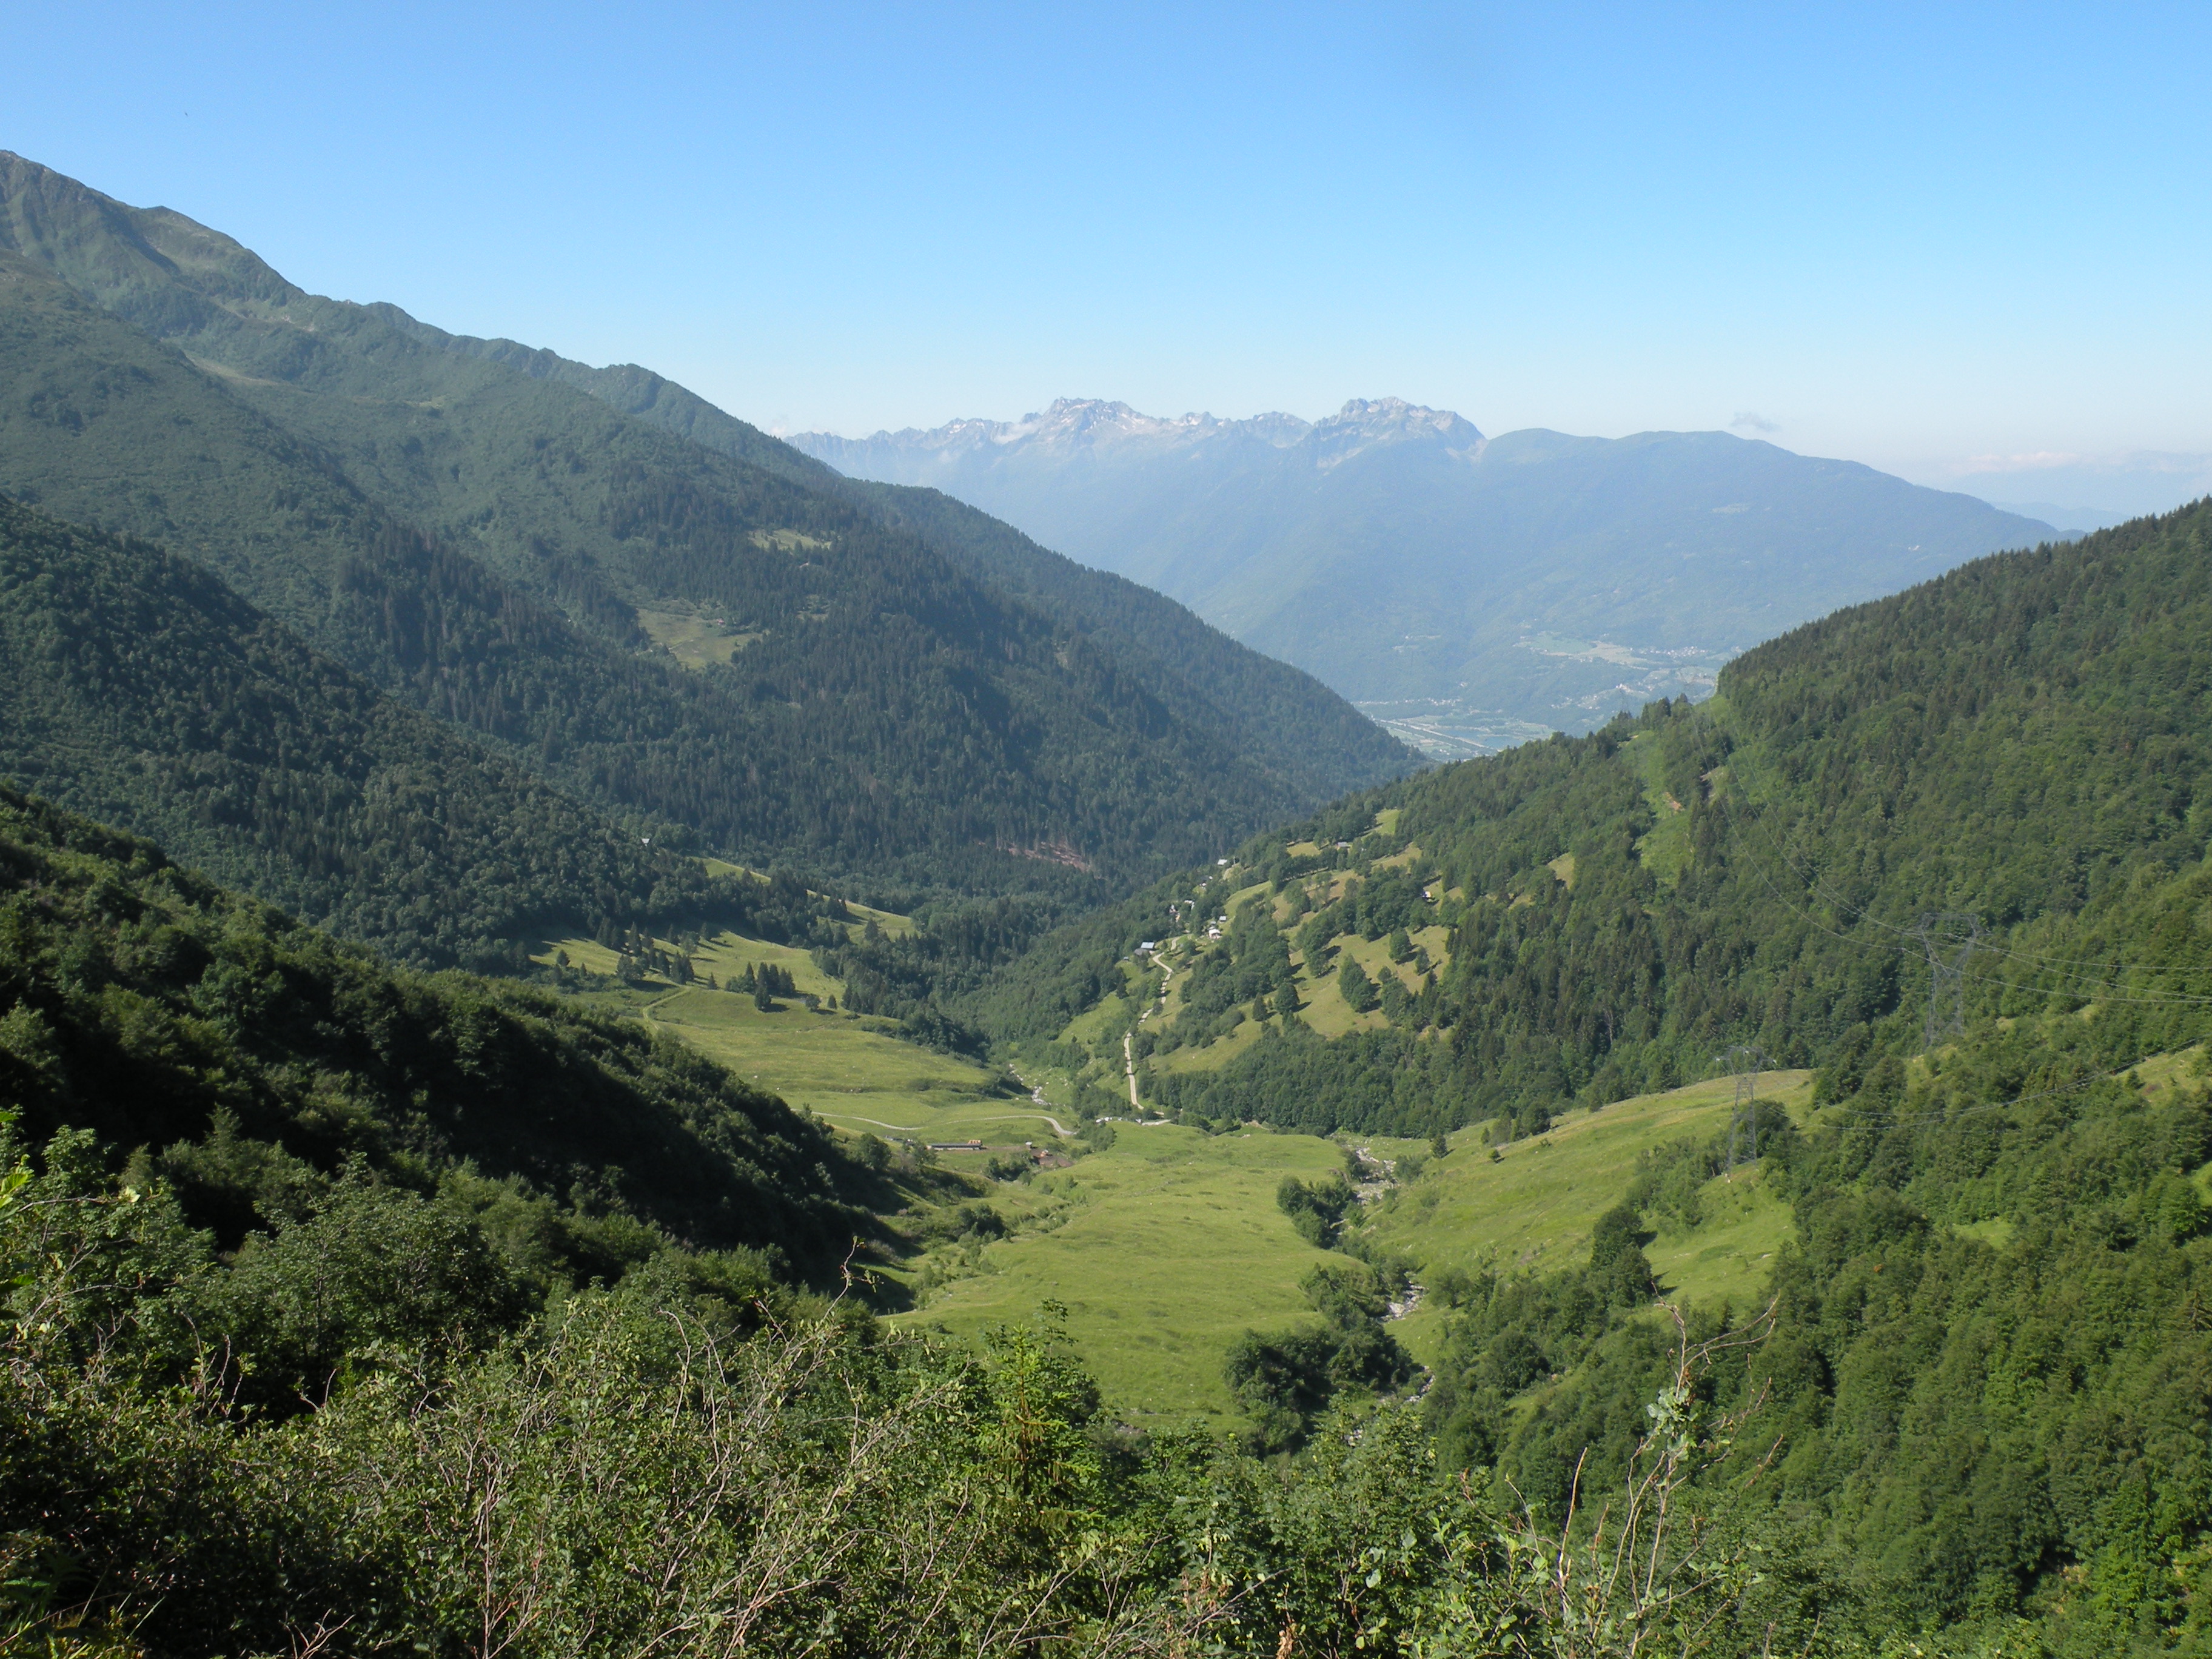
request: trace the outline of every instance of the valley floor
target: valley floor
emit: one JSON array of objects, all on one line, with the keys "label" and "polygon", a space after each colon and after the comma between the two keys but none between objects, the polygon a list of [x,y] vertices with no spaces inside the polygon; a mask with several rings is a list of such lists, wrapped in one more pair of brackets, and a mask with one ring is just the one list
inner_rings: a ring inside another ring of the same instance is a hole
[{"label": "valley floor", "polygon": [[[585,993],[583,1000],[632,1012],[854,1138],[871,1133],[891,1143],[980,1142],[980,1151],[934,1153],[951,1185],[890,1219],[909,1246],[878,1271],[909,1307],[900,1321],[969,1340],[990,1326],[1025,1322],[1047,1301],[1063,1304],[1077,1352],[1117,1411],[1133,1422],[1239,1421],[1222,1369],[1229,1347],[1247,1331],[1279,1332],[1311,1317],[1299,1282],[1325,1255],[1300,1237],[1275,1201],[1285,1176],[1317,1182],[1341,1170],[1347,1146],[1419,1174],[1372,1190],[1361,1211],[1366,1243],[1407,1261],[1420,1284],[1455,1269],[1549,1273],[1582,1261],[1596,1218],[1619,1203],[1643,1153],[1680,1139],[1706,1140],[1725,1130],[1735,1099],[1732,1080],[1703,1083],[1562,1117],[1545,1135],[1492,1148],[1490,1125],[1459,1130],[1442,1159],[1424,1142],[1315,1136],[1249,1128],[1212,1136],[1177,1124],[1116,1121],[1110,1147],[1078,1158],[1071,1077],[1041,1072],[1036,1100],[1022,1079],[902,1041],[891,1022],[784,1000],[773,1012],[702,981],[688,987],[657,982]],[[1707,1183],[1696,1229],[1656,1234],[1648,1252],[1668,1293],[1742,1307],[1757,1296],[1790,1223],[1752,1164]],[[693,951],[695,970],[728,985],[750,963],[773,963],[823,1003],[843,992],[799,949],[725,934]],[[1437,1297],[1419,1297],[1392,1328],[1418,1359],[1438,1354],[1450,1311]],[[1766,1073],[1759,1094],[1802,1117],[1810,1102],[1809,1073]],[[1004,1236],[941,1225],[940,1217],[979,1203],[996,1212]],[[556,944],[576,966],[611,973],[615,955],[586,939]],[[1042,1149],[1046,1164],[1019,1181],[989,1180],[986,1163],[1028,1162]]]},{"label": "valley floor", "polygon": [[1309,1315],[1298,1281],[1325,1256],[1300,1238],[1274,1200],[1285,1176],[1319,1180],[1342,1168],[1339,1147],[1317,1137],[1249,1131],[1213,1137],[1172,1124],[1119,1127],[1115,1146],[1064,1169],[1001,1190],[994,1200],[1015,1227],[1012,1237],[983,1247],[974,1272],[949,1284],[906,1321],[970,1338],[989,1325],[1023,1323],[1048,1299],[1064,1304],[1077,1352],[1117,1413],[1139,1424],[1237,1414],[1222,1372],[1227,1348],[1247,1329],[1277,1329]]}]

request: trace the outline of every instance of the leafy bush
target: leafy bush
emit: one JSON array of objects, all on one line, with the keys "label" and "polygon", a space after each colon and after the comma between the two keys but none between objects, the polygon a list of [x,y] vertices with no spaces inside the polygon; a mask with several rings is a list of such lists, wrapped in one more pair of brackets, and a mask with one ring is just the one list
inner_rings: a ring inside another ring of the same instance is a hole
[{"label": "leafy bush", "polygon": [[1287,1175],[1279,1186],[1276,1197],[1279,1208],[1288,1216],[1302,1238],[1317,1249],[1332,1249],[1338,1238],[1346,1212],[1356,1200],[1352,1187],[1338,1176],[1310,1183]]}]

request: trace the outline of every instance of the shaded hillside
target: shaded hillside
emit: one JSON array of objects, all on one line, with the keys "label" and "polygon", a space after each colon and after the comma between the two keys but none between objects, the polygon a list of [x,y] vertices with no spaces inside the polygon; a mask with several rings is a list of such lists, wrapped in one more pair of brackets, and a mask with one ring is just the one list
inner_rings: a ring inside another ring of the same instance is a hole
[{"label": "shaded hillside", "polygon": [[811,465],[639,372],[583,370],[504,343],[456,340],[394,311],[305,295],[234,243],[170,212],[131,210],[17,158],[0,164],[7,238],[22,256],[1,289],[10,374],[37,392],[0,425],[0,483],[58,514],[154,538],[211,564],[243,592],[351,666],[430,710],[513,744],[526,763],[597,800],[692,825],[718,851],[954,888],[1084,890],[1063,866],[1121,879],[1212,848],[1314,796],[1268,757],[1297,742],[1162,700],[1102,631],[1079,640],[810,477]]},{"label": "shaded hillside", "polygon": [[321,655],[196,566],[146,544],[75,530],[0,499],[0,772],[65,806],[150,836],[225,882],[417,965],[510,968],[542,932],[713,916],[754,933],[785,933],[793,923],[761,882],[712,877],[646,826],[616,823],[567,798],[468,736],[386,696]]},{"label": "shaded hillside", "polygon": [[1079,558],[1157,586],[1244,642],[1305,669],[1439,754],[1455,755],[1555,728],[1581,732],[1662,696],[1702,695],[1732,653],[1829,609],[1893,590],[1981,553],[2050,538],[2050,526],[1874,471],[1717,433],[1647,433],[1613,441],[1531,430],[1488,439],[1460,416],[1387,399],[1355,401],[1315,423],[1278,414],[1243,421],[1146,416],[1119,404],[1067,400],[1018,422],[973,421],[854,441],[807,433],[792,442],[853,476],[943,489]]},{"label": "shaded hillside", "polygon": [[1323,799],[1401,775],[1421,764],[1419,757],[1310,675],[1234,641],[1152,589],[1054,553],[1000,521],[938,490],[854,482],[842,485],[891,521],[912,529],[948,559],[1071,629],[1108,647],[1148,692],[1179,710],[1203,711],[1212,728],[1242,744],[1261,740],[1261,757],[1301,793]]},{"label": "shaded hillside", "polygon": [[396,969],[173,864],[157,848],[2,788],[0,794],[0,1091],[26,1115],[21,1127],[39,1141],[64,1125],[89,1129],[118,1157],[138,1146],[184,1194],[188,1214],[234,1243],[247,1229],[289,1220],[349,1158],[406,1187],[463,1177],[506,1184],[480,1195],[582,1272],[610,1274],[677,1237],[702,1248],[748,1247],[818,1273],[848,1245],[860,1214],[840,1194],[837,1177],[865,1184],[836,1152],[827,1132],[638,1023],[581,1012],[549,995],[459,975],[422,978]]},{"label": "shaded hillside", "polygon": [[[1188,1040],[1226,1038],[1206,1022],[1292,976],[1299,1003],[1345,1010],[1335,1038],[1272,1006],[1211,1062],[1159,1065],[1158,1098],[1213,1118],[1258,1115],[1293,1125],[1427,1131],[1497,1115],[1537,1127],[1550,1114],[1701,1077],[1728,1043],[1755,1041],[1779,1064],[1825,1063],[1918,1036],[1930,973],[1916,926],[1923,912],[1972,913],[1989,933],[1965,979],[1966,1019],[2094,1005],[2110,1040],[2150,1052],[2192,1041],[2212,987],[2187,988],[2188,889],[2212,839],[2212,504],[2057,547],[1982,560],[1898,597],[1844,611],[1746,654],[1710,705],[1660,704],[1597,732],[1448,768],[1350,801],[1318,821],[1250,842],[1206,901],[1264,904],[1217,945],[1226,994],[1186,1031]],[[1007,1037],[1046,1038],[1087,999],[1126,982],[1118,955],[1160,928],[1157,894],[1050,940],[1030,969],[1007,974],[990,1007]],[[1373,983],[1386,944],[1419,938],[1431,962],[1361,1010],[1347,958]],[[1152,1041],[1173,1051],[1177,1021]]]}]

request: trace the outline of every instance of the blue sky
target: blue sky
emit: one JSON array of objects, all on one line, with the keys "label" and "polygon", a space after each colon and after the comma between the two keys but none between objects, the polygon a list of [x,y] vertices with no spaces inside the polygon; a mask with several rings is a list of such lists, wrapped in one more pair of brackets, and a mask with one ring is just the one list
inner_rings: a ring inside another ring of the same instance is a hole
[{"label": "blue sky", "polygon": [[1457,410],[1488,431],[1729,428],[1994,498],[2142,510],[2212,488],[2212,8],[2196,6],[9,6],[11,72],[0,143],[137,204],[168,204],[237,236],[310,289],[397,303],[437,325],[656,368],[763,425],[854,431],[1033,410],[1058,396],[1118,397],[1152,413],[1323,413],[1349,397],[1395,394]]}]

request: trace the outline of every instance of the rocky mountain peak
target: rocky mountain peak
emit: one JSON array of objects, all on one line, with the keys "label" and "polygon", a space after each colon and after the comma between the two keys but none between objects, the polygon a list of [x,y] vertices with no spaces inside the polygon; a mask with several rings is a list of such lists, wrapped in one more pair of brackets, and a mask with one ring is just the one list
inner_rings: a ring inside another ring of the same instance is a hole
[{"label": "rocky mountain peak", "polygon": [[1378,443],[1410,441],[1441,441],[1455,453],[1476,454],[1486,441],[1479,429],[1453,411],[1435,410],[1395,397],[1348,400],[1339,412],[1312,423],[1288,413],[1267,412],[1243,420],[1224,420],[1200,411],[1168,418],[1145,414],[1124,402],[1091,398],[1061,398],[1014,422],[959,419],[936,428],[881,431],[857,441],[817,432],[794,434],[788,441],[805,452],[832,461],[857,445],[946,458],[984,449],[1005,453],[1024,449],[1066,451],[1100,447],[1178,447],[1215,441],[1257,441],[1279,450],[1314,444],[1316,464],[1328,467]]}]

